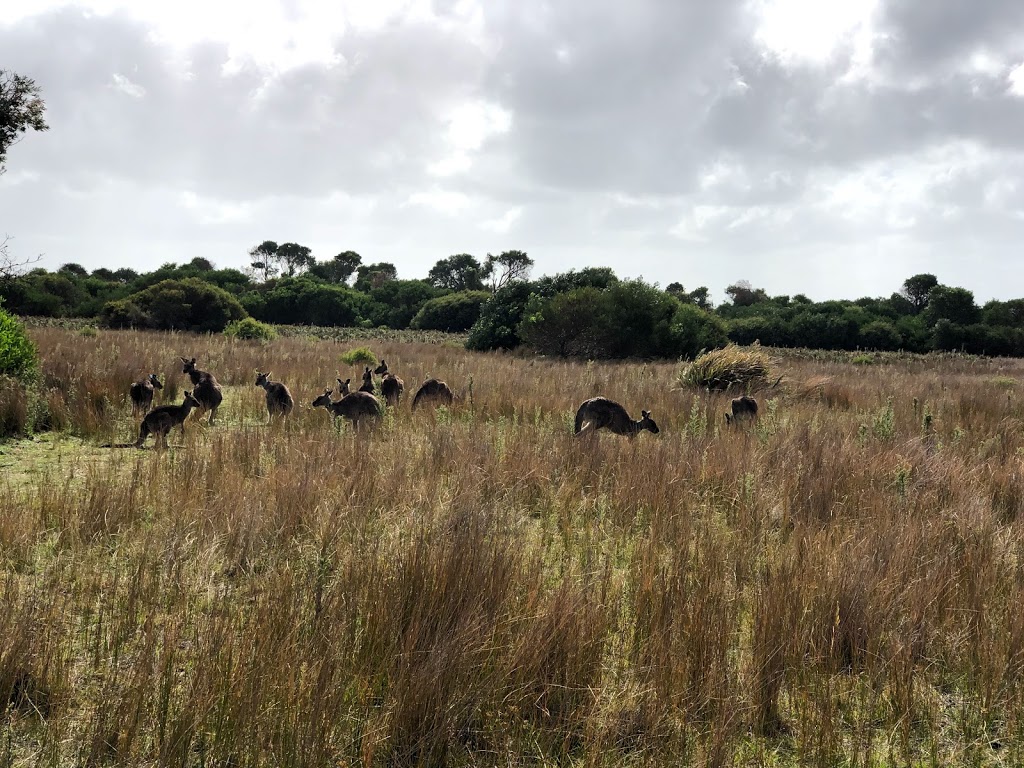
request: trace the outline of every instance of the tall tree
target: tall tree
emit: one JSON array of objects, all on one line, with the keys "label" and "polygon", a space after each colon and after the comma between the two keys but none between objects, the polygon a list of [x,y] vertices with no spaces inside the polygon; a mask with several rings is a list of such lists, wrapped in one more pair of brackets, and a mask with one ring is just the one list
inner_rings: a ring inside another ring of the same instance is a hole
[{"label": "tall tree", "polygon": [[310,248],[293,242],[287,242],[279,245],[275,254],[277,261],[283,265],[284,270],[289,277],[306,270],[315,263]]},{"label": "tall tree", "polygon": [[901,295],[911,302],[916,312],[921,312],[927,307],[931,290],[940,284],[935,275],[923,273],[911,277],[904,281],[902,288]]},{"label": "tall tree", "polygon": [[358,266],[357,277],[353,287],[358,291],[367,292],[382,285],[386,282],[397,279],[397,269],[393,264],[384,262]]},{"label": "tall tree", "polygon": [[749,281],[745,280],[741,280],[726,288],[725,293],[731,300],[734,306],[741,307],[748,306],[768,300],[768,296],[764,289],[754,289]]},{"label": "tall tree", "polygon": [[330,283],[346,284],[361,264],[361,256],[353,251],[345,251],[335,255],[330,261],[319,261],[310,266],[309,273],[313,276]]},{"label": "tall tree", "polygon": [[254,275],[260,277],[264,283],[274,277],[278,273],[277,258],[278,244],[274,241],[267,240],[252,248],[247,252],[251,259],[250,268]]},{"label": "tall tree", "polygon": [[470,290],[481,290],[484,286],[482,274],[483,268],[479,261],[470,254],[456,254],[437,262],[428,273],[427,281],[436,287],[456,292]]},{"label": "tall tree", "polygon": [[46,131],[49,127],[43,117],[45,104],[41,97],[38,85],[30,78],[5,70],[0,70],[0,173],[4,173],[7,151],[27,130]]},{"label": "tall tree", "polygon": [[509,250],[495,256],[489,253],[483,267],[483,275],[490,278],[490,288],[494,293],[510,283],[528,279],[534,261],[524,252],[519,250]]}]

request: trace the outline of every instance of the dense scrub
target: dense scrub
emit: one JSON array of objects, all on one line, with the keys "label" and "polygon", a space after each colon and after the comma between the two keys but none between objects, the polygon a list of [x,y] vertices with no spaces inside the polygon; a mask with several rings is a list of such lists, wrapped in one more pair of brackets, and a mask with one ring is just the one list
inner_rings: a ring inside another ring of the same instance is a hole
[{"label": "dense scrub", "polygon": [[[338,357],[354,343],[282,338],[265,345],[212,336],[101,331],[89,338],[61,329],[36,329],[49,398],[66,432],[60,441],[6,444],[0,498],[1,628],[0,699],[9,703],[1,742],[10,761],[48,765],[99,762],[257,765],[534,763],[767,765],[1018,764],[1024,761],[1024,623],[1021,619],[1024,503],[1024,413],[1019,365],[967,358],[877,358],[872,365],[809,356],[777,360],[785,381],[762,397],[761,419],[751,427],[725,430],[721,415],[729,396],[673,389],[678,365],[570,364],[413,343],[379,342],[373,351],[412,387],[429,375],[447,380],[459,396],[452,408],[413,414],[402,404],[376,433],[356,436],[307,404],[340,374]],[[134,437],[125,399],[129,381],[150,370],[167,379],[163,401],[178,401],[184,384],[178,355],[195,356],[226,388],[218,427],[192,423],[169,452],[99,449],[98,443]],[[572,439],[570,417],[581,400],[601,393],[635,411],[650,409],[662,429],[657,437]],[[251,384],[257,366],[289,385],[300,407],[281,428],[267,427],[263,392]]]}]

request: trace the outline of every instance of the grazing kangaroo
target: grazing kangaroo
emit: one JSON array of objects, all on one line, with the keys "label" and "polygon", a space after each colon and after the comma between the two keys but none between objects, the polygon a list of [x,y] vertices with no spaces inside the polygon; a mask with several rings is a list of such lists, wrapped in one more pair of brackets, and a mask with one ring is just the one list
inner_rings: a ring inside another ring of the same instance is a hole
[{"label": "grazing kangaroo", "polygon": [[350,387],[349,385],[351,380],[350,378],[343,381],[339,378],[337,378],[339,385],[339,396],[344,397],[351,393]]},{"label": "grazing kangaroo", "polygon": [[361,421],[375,423],[380,421],[382,414],[382,407],[378,399],[371,394],[364,392],[357,392],[349,394],[336,401],[331,400],[332,389],[328,388],[311,403],[312,407],[324,407],[336,418],[343,417],[352,422],[354,428],[359,430]]},{"label": "grazing kangaroo", "polygon": [[412,408],[414,411],[420,403],[443,403],[450,406],[454,399],[453,392],[445,382],[432,378],[424,382],[419,389],[414,397]]},{"label": "grazing kangaroo", "polygon": [[404,391],[404,382],[398,377],[390,373],[386,373],[381,383],[381,393],[389,407],[397,407]]},{"label": "grazing kangaroo", "polygon": [[731,400],[731,412],[725,412],[726,423],[730,425],[737,423],[741,420],[752,420],[756,419],[758,412],[758,404],[755,398],[745,395]]},{"label": "grazing kangaroo", "polygon": [[134,447],[142,448],[148,435],[153,434],[156,439],[156,447],[161,448],[167,448],[167,435],[175,426],[179,425],[184,436],[184,422],[193,408],[200,407],[200,403],[190,391],[185,391],[182,405],[166,405],[155,408],[146,415],[141,424],[138,438]]},{"label": "grazing kangaroo", "polygon": [[661,432],[648,411],[643,410],[641,419],[637,421],[632,420],[625,408],[618,403],[603,397],[596,397],[585,401],[580,405],[575,418],[575,437],[604,428],[614,433],[634,437],[641,431],[646,429],[655,434]]},{"label": "grazing kangaroo", "polygon": [[373,379],[373,374],[370,368],[367,366],[362,376],[362,383],[358,390],[360,392],[373,394],[375,390]]},{"label": "grazing kangaroo", "polygon": [[154,396],[154,390],[163,388],[162,384],[159,380],[156,374],[150,374],[145,378],[133,383],[130,387],[130,397],[132,405],[132,416],[138,415],[139,413],[144,414],[150,410]]},{"label": "grazing kangaroo", "polygon": [[196,359],[187,360],[181,356],[183,367],[182,372],[188,374],[194,386],[193,395],[198,402],[200,408],[210,412],[209,425],[213,425],[216,412],[223,399],[222,391],[214,376],[208,372],[198,370],[195,365]]},{"label": "grazing kangaroo", "polygon": [[373,370],[373,374],[383,376],[388,374],[389,370],[385,360],[383,358],[379,365]]},{"label": "grazing kangaroo", "polygon": [[285,384],[278,382],[269,381],[270,373],[257,372],[257,378],[254,385],[262,387],[266,390],[266,404],[271,421],[275,416],[286,416],[292,411],[294,404],[293,397]]}]

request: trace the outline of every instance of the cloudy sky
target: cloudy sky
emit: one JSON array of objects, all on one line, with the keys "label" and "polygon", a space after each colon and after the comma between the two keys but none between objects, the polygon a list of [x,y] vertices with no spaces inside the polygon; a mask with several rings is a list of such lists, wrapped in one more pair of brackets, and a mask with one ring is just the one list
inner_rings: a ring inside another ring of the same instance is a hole
[{"label": "cloudy sky", "polygon": [[8,153],[8,172],[0,178],[0,227],[18,257],[44,253],[42,264],[148,268],[201,255],[221,266],[244,266],[248,248],[265,239],[300,242],[323,259],[345,249],[397,265],[401,277],[423,277],[435,261],[451,254],[526,250],[542,274],[591,265],[612,266],[619,275],[709,288],[717,301],[730,283],[744,278],[774,294],[805,293],[816,299],[888,295],[909,275],[932,271],[943,283],[970,288],[980,302],[1024,296],[1019,265],[1024,238],[1024,2],[1017,0],[268,0],[229,4],[207,0],[4,0],[0,7],[0,67],[33,77],[44,91],[50,132],[30,135]]}]

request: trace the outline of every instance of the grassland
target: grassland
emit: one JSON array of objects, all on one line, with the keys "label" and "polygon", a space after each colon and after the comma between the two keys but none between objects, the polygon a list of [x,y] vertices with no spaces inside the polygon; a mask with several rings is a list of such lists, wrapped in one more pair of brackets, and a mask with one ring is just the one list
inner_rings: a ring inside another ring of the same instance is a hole
[{"label": "grassland", "polygon": [[[451,409],[411,413],[406,400],[374,434],[356,435],[307,404],[338,376],[359,378],[338,357],[357,342],[287,337],[266,345],[184,335],[36,328],[53,433],[0,447],[0,765],[685,765],[1018,765],[1024,763],[1024,542],[1024,418],[1020,363],[959,358],[781,358],[779,387],[760,394],[763,414],[755,428],[724,429],[725,396],[674,389],[678,366],[669,364],[578,364],[463,351],[454,346],[387,340],[372,345],[411,390],[429,375],[447,380],[460,397]],[[167,452],[101,449],[100,443],[134,440],[126,386],[149,371],[166,379],[163,402],[178,401],[186,383],[177,356],[194,356],[224,384],[225,400],[215,427],[191,420]],[[577,404],[599,393],[653,413],[662,433],[574,441],[570,425]],[[262,391],[253,386],[256,367],[289,384],[302,406],[284,426],[267,426]]]}]

